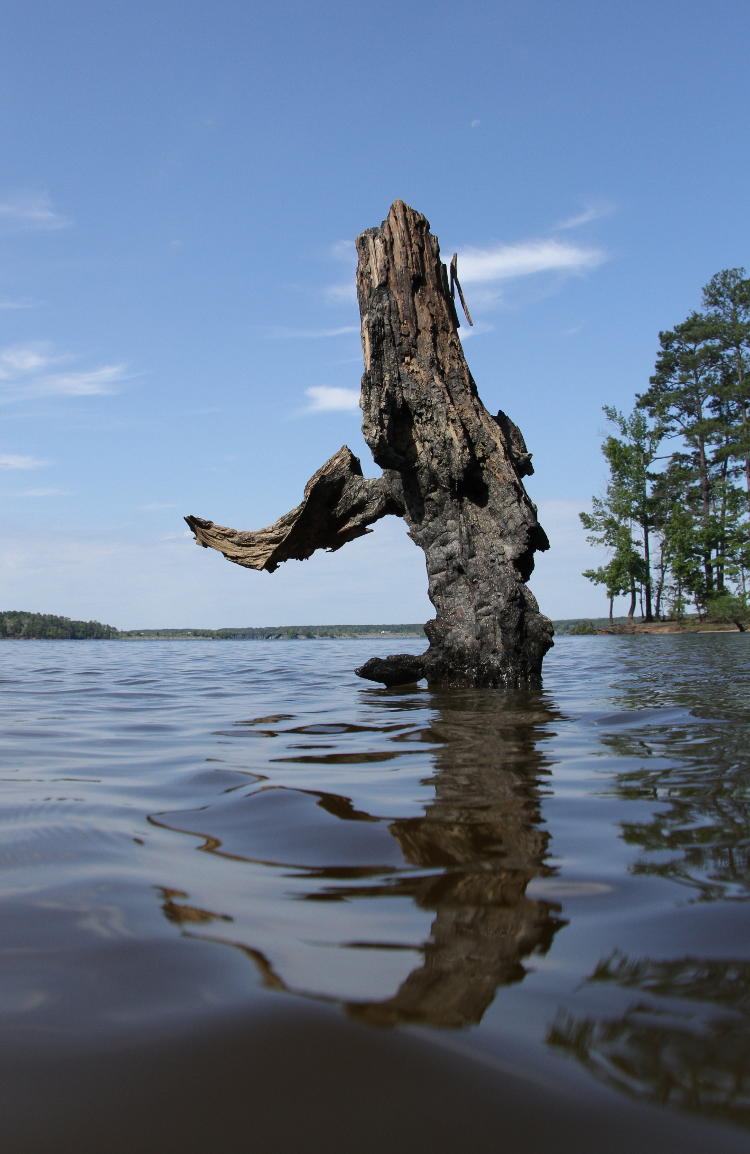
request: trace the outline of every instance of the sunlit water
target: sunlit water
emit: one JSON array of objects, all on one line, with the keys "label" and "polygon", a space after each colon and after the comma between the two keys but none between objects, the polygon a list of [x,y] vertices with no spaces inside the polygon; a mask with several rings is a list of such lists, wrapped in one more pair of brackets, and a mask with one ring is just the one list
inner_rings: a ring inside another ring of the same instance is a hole
[{"label": "sunlit water", "polygon": [[[543,692],[509,699],[493,691],[384,690],[358,680],[352,670],[369,656],[394,650],[394,641],[220,642],[3,642],[0,650],[1,782],[0,1086],[4,1151],[471,1150],[741,1150],[750,1127],[750,705],[750,635],[560,638],[546,660]],[[422,643],[395,641],[395,647],[419,652]]]}]

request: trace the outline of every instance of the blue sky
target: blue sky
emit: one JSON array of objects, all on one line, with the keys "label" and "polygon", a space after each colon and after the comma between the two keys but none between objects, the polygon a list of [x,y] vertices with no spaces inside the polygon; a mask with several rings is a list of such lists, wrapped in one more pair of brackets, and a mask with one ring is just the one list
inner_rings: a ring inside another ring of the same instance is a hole
[{"label": "blue sky", "polygon": [[426,620],[431,615],[421,554],[392,517],[338,552],[255,575],[194,546],[181,519],[188,512],[239,528],[259,528],[297,504],[308,476],[344,442],[361,457],[366,474],[377,474],[360,434],[356,396],[361,369],[352,239],[384,218],[396,197],[427,214],[446,256],[457,249],[462,282],[476,325],[466,341],[467,358],[487,408],[503,408],[521,426],[537,467],[527,486],[554,547],[539,557],[532,584],[544,612],[555,618],[605,613],[605,601],[579,572],[597,561],[579,529],[577,514],[604,485],[602,403],[629,409],[653,368],[658,335],[700,304],[700,287],[720,268],[748,265],[747,51],[750,10],[745,0],[593,2],[324,3],[169,0],[5,0],[0,58],[0,479],[3,545],[0,561],[0,606],[96,618],[123,628]]}]

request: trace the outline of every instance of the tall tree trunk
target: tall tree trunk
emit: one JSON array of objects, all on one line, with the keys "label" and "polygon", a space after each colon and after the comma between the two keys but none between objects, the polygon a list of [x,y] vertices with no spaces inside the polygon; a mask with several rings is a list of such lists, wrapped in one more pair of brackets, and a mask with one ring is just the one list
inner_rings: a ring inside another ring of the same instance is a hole
[{"label": "tall tree trunk", "polygon": [[524,687],[540,683],[542,659],[552,643],[552,625],[541,613],[526,583],[534,567],[534,552],[549,546],[520,478],[534,471],[520,431],[502,411],[493,417],[482,405],[463,353],[447,271],[426,218],[397,200],[382,225],[359,236],[357,281],[365,368],[361,391],[364,437],[383,473],[376,481],[364,481],[357,460],[345,446],[308,483],[303,504],[261,533],[239,533],[193,517],[186,518],[200,544],[217,548],[237,564],[270,569],[289,557],[307,557],[318,547],[336,548],[364,532],[377,517],[396,512],[405,517],[412,539],[425,552],[429,595],[437,614],[425,627],[430,646],[422,656],[402,655],[368,661],[358,672],[362,677],[392,685],[425,677],[431,685]]},{"label": "tall tree trunk", "polygon": [[741,433],[742,443],[745,447],[744,462],[744,472],[746,488],[746,502],[750,513],[750,456],[747,451],[748,437],[748,414],[747,401],[745,393],[745,380],[742,351],[740,347],[736,349],[738,393],[741,417]]},{"label": "tall tree trunk", "polygon": [[645,609],[645,613],[644,617],[646,622],[653,622],[652,601],[652,588],[649,526],[648,521],[644,519],[643,528],[643,541],[645,573],[644,587]]},{"label": "tall tree trunk", "polygon": [[704,439],[699,437],[698,445],[699,479],[701,498],[703,538],[703,567],[706,586],[706,595],[709,596],[714,590],[714,572],[708,530],[710,518],[710,481]]},{"label": "tall tree trunk", "polygon": [[659,559],[657,571],[656,596],[655,605],[655,616],[657,621],[662,619],[662,602],[666,570],[664,551],[663,538],[659,553]]}]

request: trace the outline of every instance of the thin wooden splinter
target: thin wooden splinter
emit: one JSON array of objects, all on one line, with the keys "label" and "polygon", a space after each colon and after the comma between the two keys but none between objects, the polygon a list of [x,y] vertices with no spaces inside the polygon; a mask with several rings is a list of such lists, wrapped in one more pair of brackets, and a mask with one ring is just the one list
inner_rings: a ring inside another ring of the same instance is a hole
[{"label": "thin wooden splinter", "polygon": [[457,287],[462,308],[469,326],[473,327],[473,322],[467,306],[457,273],[457,266],[458,254],[454,253],[451,259],[450,266],[450,287],[452,299],[455,299],[455,290]]}]

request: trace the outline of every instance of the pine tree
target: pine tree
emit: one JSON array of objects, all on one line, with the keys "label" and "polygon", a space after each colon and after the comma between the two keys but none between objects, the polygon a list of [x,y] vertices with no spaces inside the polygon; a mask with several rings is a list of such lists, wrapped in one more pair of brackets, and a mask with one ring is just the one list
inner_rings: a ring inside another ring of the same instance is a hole
[{"label": "pine tree", "polygon": [[[665,599],[670,601],[672,611],[681,616],[692,600],[700,614],[707,609],[738,614],[734,598],[745,604],[750,563],[750,283],[741,267],[718,272],[703,289],[704,313],[692,312],[683,322],[659,334],[659,350],[648,390],[637,396],[637,409],[628,417],[609,405],[603,410],[620,434],[607,436],[601,447],[611,472],[605,499],[595,500],[592,513],[580,515],[593,543],[607,546],[613,552],[609,564],[586,572],[587,577],[606,586],[610,598],[629,588],[634,609],[633,580],[642,582],[645,620],[660,616]],[[657,456],[661,440],[674,443],[670,454]],[[657,462],[667,462],[656,472]]]},{"label": "pine tree", "polygon": [[612,406],[604,406],[604,412],[609,421],[617,426],[621,437],[608,436],[601,449],[610,466],[611,481],[609,490],[616,501],[618,513],[623,521],[637,528],[640,537],[642,582],[645,607],[645,621],[653,621],[651,557],[652,536],[659,519],[658,503],[652,492],[653,474],[651,470],[662,438],[661,430],[658,425],[651,424],[643,411],[636,409],[627,417]]},{"label": "pine tree", "polygon": [[705,316],[694,312],[674,329],[659,333],[660,349],[649,389],[637,398],[638,404],[656,420],[667,437],[681,437],[688,451],[681,454],[681,463],[688,468],[691,479],[691,504],[695,509],[702,548],[703,575],[707,595],[716,589],[716,551],[718,543],[712,530],[715,526],[715,485],[717,466],[714,450],[721,436],[720,424],[714,413],[720,378],[720,353],[713,339],[715,329]]},{"label": "pine tree", "polygon": [[726,422],[728,435],[725,442],[728,455],[737,462],[744,475],[746,503],[750,508],[750,278],[746,278],[744,268],[725,269],[716,274],[703,289],[703,301],[707,318],[713,329],[713,339],[720,354],[720,406]]},{"label": "pine tree", "polygon": [[651,470],[660,441],[660,430],[638,409],[626,417],[613,406],[603,406],[606,417],[620,432],[620,438],[610,434],[603,442],[602,451],[609,465],[610,474],[605,497],[592,499],[592,513],[580,513],[581,522],[589,532],[589,543],[606,546],[613,552],[608,564],[596,570],[588,570],[583,574],[594,582],[605,586],[609,598],[611,619],[614,596],[628,592],[631,598],[628,616],[634,616],[638,585],[643,592],[645,620],[653,621],[651,551],[654,530],[658,522],[657,506],[651,491],[653,478]]}]

